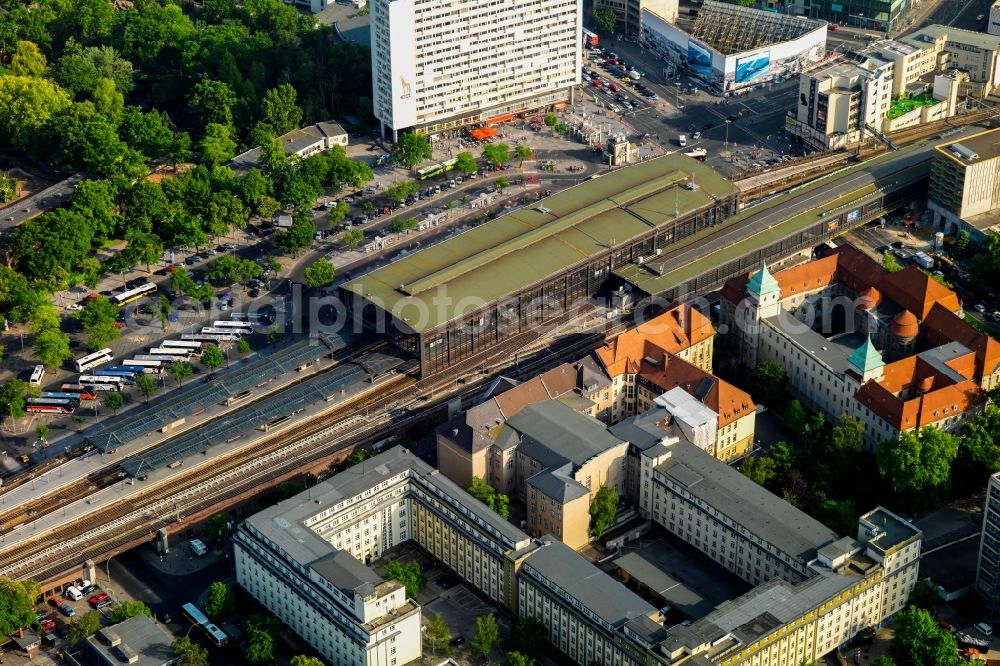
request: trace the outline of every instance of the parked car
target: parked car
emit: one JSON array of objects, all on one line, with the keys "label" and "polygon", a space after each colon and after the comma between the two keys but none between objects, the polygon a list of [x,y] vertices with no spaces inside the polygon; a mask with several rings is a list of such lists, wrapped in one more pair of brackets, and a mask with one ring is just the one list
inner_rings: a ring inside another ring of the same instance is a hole
[{"label": "parked car", "polygon": [[68,605],[62,605],[58,607],[60,612],[67,617],[71,617],[75,616],[75,612],[73,608]]}]

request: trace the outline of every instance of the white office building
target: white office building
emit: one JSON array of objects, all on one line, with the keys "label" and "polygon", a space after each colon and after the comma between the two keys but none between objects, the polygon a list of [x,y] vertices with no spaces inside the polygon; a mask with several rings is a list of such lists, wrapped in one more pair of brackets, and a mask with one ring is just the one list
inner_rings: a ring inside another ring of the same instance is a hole
[{"label": "white office building", "polygon": [[432,134],[461,127],[493,124],[564,105],[570,99],[571,87],[580,82],[582,35],[582,0],[513,0],[509,2],[466,0],[443,2],[433,0],[376,0],[370,6],[374,111],[384,137],[394,140],[401,130]]}]

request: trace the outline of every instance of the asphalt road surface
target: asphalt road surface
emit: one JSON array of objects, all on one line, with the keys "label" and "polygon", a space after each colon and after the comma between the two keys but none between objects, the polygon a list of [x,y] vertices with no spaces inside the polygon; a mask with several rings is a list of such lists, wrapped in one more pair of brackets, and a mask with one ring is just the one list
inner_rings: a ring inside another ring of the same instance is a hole
[{"label": "asphalt road surface", "polygon": [[77,173],[31,196],[17,201],[5,207],[0,209],[0,229],[7,230],[20,224],[26,220],[41,214],[47,210],[58,207],[66,202],[77,186],[85,177],[82,173]]}]

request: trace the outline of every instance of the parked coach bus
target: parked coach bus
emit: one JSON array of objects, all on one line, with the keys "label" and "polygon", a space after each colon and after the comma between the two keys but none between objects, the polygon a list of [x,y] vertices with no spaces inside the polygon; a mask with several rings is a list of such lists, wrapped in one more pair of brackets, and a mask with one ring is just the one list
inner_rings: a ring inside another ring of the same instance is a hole
[{"label": "parked coach bus", "polygon": [[105,348],[76,360],[75,365],[76,371],[81,373],[104,364],[112,361],[114,357],[111,349]]}]

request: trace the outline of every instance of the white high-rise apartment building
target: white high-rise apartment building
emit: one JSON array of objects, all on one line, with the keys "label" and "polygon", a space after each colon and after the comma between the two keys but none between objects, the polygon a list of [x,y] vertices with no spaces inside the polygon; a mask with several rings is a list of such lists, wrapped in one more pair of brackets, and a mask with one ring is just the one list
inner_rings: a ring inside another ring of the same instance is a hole
[{"label": "white high-rise apartment building", "polygon": [[394,140],[401,130],[432,134],[463,126],[497,123],[530,113],[563,106],[570,98],[572,85],[580,83],[582,35],[582,0],[374,0],[370,5],[374,111],[384,137]]}]

